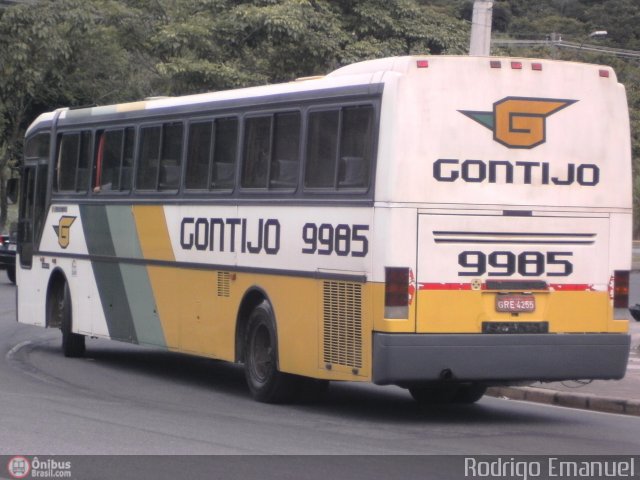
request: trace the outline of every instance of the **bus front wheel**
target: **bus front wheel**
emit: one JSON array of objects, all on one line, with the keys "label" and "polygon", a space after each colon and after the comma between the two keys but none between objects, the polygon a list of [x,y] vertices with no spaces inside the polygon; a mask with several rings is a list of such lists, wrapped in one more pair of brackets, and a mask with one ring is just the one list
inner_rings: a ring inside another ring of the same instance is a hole
[{"label": "bus front wheel", "polygon": [[246,380],[252,396],[258,401],[266,403],[282,403],[292,400],[297,390],[296,376],[279,372],[277,362],[277,341],[274,316],[270,304],[264,301],[254,308],[249,318],[244,340],[244,368]]},{"label": "bus front wheel", "polygon": [[49,300],[49,315],[50,313],[49,325],[59,325],[62,333],[62,350],[65,357],[82,357],[85,353],[85,336],[80,334],[73,333],[72,328],[72,312],[70,291],[66,282],[57,282],[53,288]]}]

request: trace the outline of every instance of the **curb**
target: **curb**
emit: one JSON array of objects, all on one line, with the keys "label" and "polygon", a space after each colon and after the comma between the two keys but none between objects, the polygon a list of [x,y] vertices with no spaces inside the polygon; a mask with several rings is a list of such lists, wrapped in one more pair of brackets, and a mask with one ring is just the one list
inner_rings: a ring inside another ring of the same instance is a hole
[{"label": "curb", "polygon": [[598,396],[597,395],[556,391],[542,388],[530,387],[492,387],[488,389],[486,394],[493,397],[504,398],[512,400],[519,400],[565,407],[596,411],[602,412],[640,416],[640,401]]}]

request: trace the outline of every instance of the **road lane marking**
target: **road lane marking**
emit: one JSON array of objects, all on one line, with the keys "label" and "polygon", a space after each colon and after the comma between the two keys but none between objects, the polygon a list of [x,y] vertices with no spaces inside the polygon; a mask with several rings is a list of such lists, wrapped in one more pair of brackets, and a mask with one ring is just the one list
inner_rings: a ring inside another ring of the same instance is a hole
[{"label": "road lane marking", "polygon": [[33,343],[32,341],[28,340],[20,343],[16,345],[8,351],[5,357],[7,360],[11,360],[21,349]]}]

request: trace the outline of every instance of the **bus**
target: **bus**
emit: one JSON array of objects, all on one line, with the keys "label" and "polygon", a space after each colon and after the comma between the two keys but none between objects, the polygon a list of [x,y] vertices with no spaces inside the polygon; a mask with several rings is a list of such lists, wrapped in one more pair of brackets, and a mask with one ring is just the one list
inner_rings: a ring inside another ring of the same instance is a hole
[{"label": "bus", "polygon": [[282,84],[45,113],[36,119],[26,133],[19,222],[17,309],[20,323],[61,329],[64,356],[83,356],[86,337],[110,339],[243,364],[250,395],[260,402],[287,402],[322,391],[330,381],[352,381],[404,387],[420,403],[475,403],[489,386],[578,379],[618,379],[624,377],[630,346],[627,316],[632,227],[630,131],[625,91],[610,67],[542,59],[435,56],[408,56],[372,60],[345,66],[325,75]]}]

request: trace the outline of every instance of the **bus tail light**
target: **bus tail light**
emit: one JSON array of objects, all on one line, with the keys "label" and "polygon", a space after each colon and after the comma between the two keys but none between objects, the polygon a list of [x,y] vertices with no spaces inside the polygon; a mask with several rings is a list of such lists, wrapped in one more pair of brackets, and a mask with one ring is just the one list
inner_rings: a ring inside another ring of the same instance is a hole
[{"label": "bus tail light", "polygon": [[399,267],[385,267],[385,318],[398,319],[408,318],[410,272],[409,268]]},{"label": "bus tail light", "polygon": [[630,271],[615,271],[614,274],[613,299],[613,304],[614,308],[628,308],[629,298],[629,289]]}]

